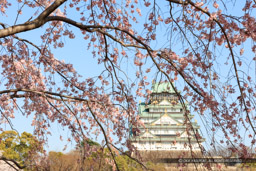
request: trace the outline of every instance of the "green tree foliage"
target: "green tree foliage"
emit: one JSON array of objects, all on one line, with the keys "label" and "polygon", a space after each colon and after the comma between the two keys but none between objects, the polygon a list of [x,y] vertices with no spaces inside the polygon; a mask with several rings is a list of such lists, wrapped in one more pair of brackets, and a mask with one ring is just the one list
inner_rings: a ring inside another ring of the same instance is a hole
[{"label": "green tree foliage", "polygon": [[62,171],[74,170],[78,170],[78,166],[77,161],[79,156],[72,152],[67,154],[64,154],[60,152],[58,152],[50,151],[48,157],[48,166],[43,170],[47,170],[48,169],[53,171],[57,170]]},{"label": "green tree foliage", "polygon": [[100,147],[100,144],[90,139],[87,139],[83,141],[79,144],[77,144],[77,148],[83,149],[85,145],[89,145],[91,147]]},{"label": "green tree foliage", "polygon": [[[125,171],[141,171],[145,170],[140,164],[133,160],[129,157],[125,155],[120,155],[116,157],[117,163],[120,170]],[[166,170],[163,164],[156,164],[151,162],[147,162],[146,164],[145,162],[145,166],[149,169],[150,169],[158,171],[164,171]]]},{"label": "green tree foliage", "polygon": [[5,131],[0,134],[0,149],[3,157],[17,161],[20,165],[31,165],[31,164],[39,152],[42,152],[43,149],[38,140],[32,134],[25,132],[23,132],[20,136],[17,132],[10,130],[12,131]]},{"label": "green tree foliage", "polygon": [[[89,139],[85,140],[85,142],[90,146],[98,146],[99,148],[100,144],[96,142]],[[81,144],[83,147],[84,143],[84,142],[82,142]]]}]

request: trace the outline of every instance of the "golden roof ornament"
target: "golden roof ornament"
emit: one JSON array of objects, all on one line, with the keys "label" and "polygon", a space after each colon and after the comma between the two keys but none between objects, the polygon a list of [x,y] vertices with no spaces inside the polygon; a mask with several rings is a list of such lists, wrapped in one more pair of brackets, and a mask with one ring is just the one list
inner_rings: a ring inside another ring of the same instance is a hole
[{"label": "golden roof ornament", "polygon": [[177,101],[176,100],[172,100],[171,103],[172,105],[176,105],[177,103]]},{"label": "golden roof ornament", "polygon": [[162,116],[168,116],[166,107],[165,109],[165,114]]},{"label": "golden roof ornament", "polygon": [[156,100],[151,103],[155,104],[158,104],[158,101]]}]

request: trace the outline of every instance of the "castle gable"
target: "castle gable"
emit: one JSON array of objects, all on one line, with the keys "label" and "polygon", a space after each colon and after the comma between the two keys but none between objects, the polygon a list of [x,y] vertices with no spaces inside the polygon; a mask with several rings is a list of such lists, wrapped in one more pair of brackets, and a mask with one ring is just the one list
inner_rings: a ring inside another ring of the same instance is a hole
[{"label": "castle gable", "polygon": [[164,124],[173,125],[177,125],[179,122],[172,118],[166,114],[164,115],[154,122],[153,121],[152,125],[160,125]]}]

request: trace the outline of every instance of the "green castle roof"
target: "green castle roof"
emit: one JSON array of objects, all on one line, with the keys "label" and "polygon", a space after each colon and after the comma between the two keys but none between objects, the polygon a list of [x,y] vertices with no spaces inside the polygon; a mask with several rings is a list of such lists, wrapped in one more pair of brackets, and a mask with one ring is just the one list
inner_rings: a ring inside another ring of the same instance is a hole
[{"label": "green castle roof", "polygon": [[160,83],[154,83],[152,86],[152,93],[163,93],[161,92],[175,93],[175,92],[170,83],[168,82],[164,82]]}]

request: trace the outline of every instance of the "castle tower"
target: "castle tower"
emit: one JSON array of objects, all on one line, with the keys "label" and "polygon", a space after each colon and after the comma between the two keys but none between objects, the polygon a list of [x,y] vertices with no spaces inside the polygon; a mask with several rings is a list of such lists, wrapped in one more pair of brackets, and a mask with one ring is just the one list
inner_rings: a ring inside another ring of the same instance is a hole
[{"label": "castle tower", "polygon": [[[154,83],[152,87],[152,91],[149,103],[139,103],[139,115],[141,120],[144,124],[144,128],[143,126],[139,128],[139,132],[132,129],[130,139],[133,145],[140,151],[156,151],[191,150],[190,146],[188,145],[192,145],[192,150],[200,150],[199,146],[204,140],[200,135],[198,131],[200,127],[196,121],[192,122],[193,115],[187,114],[188,117],[193,128],[188,131],[188,124],[184,124],[185,120],[185,111],[179,101],[178,97],[173,89],[169,83],[163,82],[165,83]],[[189,107],[185,103],[186,108]]]}]

